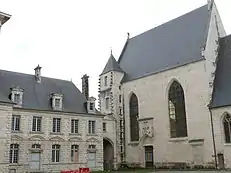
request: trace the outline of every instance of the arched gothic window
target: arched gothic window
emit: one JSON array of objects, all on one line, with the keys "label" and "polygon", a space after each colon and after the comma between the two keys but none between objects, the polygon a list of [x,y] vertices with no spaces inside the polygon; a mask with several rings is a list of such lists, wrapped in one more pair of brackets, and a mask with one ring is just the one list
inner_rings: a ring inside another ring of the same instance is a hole
[{"label": "arched gothic window", "polygon": [[170,134],[171,138],[184,137],[188,136],[187,135],[187,129],[186,114],[185,107],[184,92],[182,87],[178,82],[174,81],[171,85],[169,90],[168,101],[169,109],[170,127]]},{"label": "arched gothic window", "polygon": [[138,106],[138,100],[136,95],[134,94],[133,93],[130,99],[129,105],[130,115],[130,135],[131,141],[139,141],[139,128],[138,117],[139,113]]},{"label": "arched gothic window", "polygon": [[231,116],[228,114],[227,113],[224,117],[223,122],[224,129],[225,139],[225,143],[231,143]]}]

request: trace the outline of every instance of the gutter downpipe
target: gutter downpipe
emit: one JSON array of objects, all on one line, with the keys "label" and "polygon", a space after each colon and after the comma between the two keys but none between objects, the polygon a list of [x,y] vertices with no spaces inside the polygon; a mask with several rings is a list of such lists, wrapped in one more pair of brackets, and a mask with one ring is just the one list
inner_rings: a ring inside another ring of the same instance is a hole
[{"label": "gutter downpipe", "polygon": [[215,161],[215,168],[217,171],[217,154],[215,140],[214,130],[213,119],[211,109],[209,105],[208,107],[210,115],[211,124],[212,134],[213,146]]}]

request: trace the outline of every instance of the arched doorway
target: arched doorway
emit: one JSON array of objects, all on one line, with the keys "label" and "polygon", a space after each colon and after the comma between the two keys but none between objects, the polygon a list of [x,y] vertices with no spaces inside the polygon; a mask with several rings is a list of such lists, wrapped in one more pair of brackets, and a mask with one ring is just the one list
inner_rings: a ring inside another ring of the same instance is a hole
[{"label": "arched doorway", "polygon": [[108,139],[103,139],[103,143],[104,159],[104,170],[111,170],[115,167],[113,167],[114,163],[114,148],[112,142]]}]

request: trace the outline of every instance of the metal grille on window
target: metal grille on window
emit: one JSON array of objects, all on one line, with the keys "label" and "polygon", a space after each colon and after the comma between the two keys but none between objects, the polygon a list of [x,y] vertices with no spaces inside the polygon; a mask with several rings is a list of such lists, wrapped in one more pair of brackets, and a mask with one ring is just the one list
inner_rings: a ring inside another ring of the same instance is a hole
[{"label": "metal grille on window", "polygon": [[41,130],[41,119],[43,118],[39,117],[33,117],[32,130],[33,131],[35,131],[40,132]]},{"label": "metal grille on window", "polygon": [[19,151],[19,145],[17,144],[11,144],[10,147],[10,163],[18,163]]},{"label": "metal grille on window", "polygon": [[72,119],[71,122],[71,133],[76,133],[77,135],[78,131],[78,123],[79,121],[75,119]]},{"label": "metal grille on window", "polygon": [[61,120],[60,118],[54,118],[53,121],[53,132],[60,132],[60,128]]},{"label": "metal grille on window", "polygon": [[60,160],[60,145],[52,145],[52,162],[59,162]]},{"label": "metal grille on window", "polygon": [[20,129],[20,115],[13,115],[12,118],[12,130],[15,131],[19,131]]}]

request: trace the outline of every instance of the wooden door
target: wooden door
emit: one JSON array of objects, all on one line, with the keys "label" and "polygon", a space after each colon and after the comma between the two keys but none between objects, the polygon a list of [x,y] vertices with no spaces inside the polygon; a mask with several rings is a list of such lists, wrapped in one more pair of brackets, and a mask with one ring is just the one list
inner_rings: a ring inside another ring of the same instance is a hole
[{"label": "wooden door", "polygon": [[148,168],[149,168],[154,166],[154,162],[153,164],[154,161],[153,156],[153,146],[145,146],[145,167]]}]

